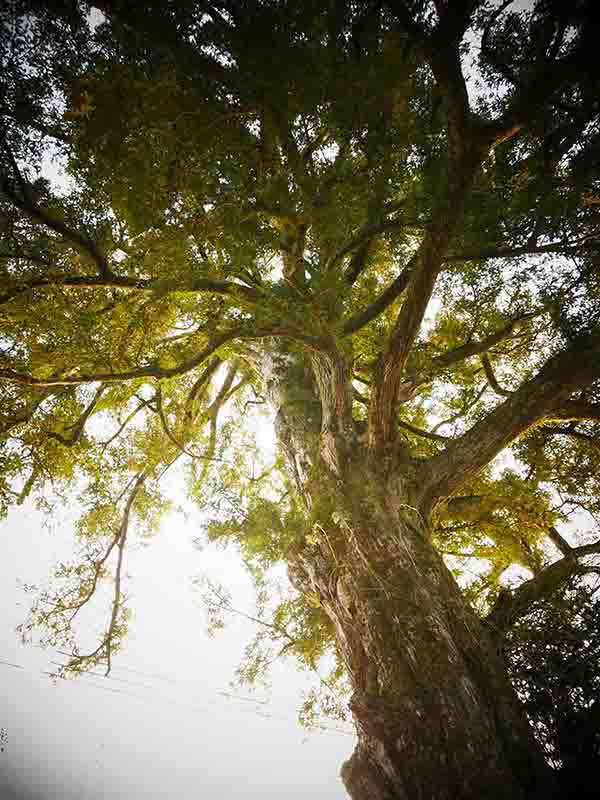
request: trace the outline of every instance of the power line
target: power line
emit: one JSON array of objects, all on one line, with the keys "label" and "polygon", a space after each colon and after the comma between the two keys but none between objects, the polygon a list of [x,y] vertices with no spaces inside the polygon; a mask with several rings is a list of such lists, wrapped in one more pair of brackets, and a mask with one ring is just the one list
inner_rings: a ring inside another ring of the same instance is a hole
[{"label": "power line", "polygon": [[[148,678],[161,680],[172,683],[177,683],[177,679],[160,674],[143,672],[143,671],[129,667],[114,664],[111,670],[120,670],[137,674]],[[60,655],[70,658],[73,655],[64,651],[57,650],[56,652]]]},{"label": "power line", "polygon": [[[155,688],[150,685],[136,681],[132,681],[112,675],[108,676],[98,672],[91,671],[89,672],[83,672],[78,674],[81,676],[95,676],[103,678],[108,678],[117,682],[149,689],[151,690]],[[64,667],[65,665],[60,662],[50,661],[50,664],[55,666]]]},{"label": "power line", "polygon": [[[135,693],[124,689],[120,689],[94,682],[85,682],[85,686],[103,691],[119,694],[138,700],[147,701],[148,694]],[[56,680],[61,679],[73,686],[73,682],[64,677],[50,671],[29,669],[23,665],[1,660],[0,665],[12,667],[32,673],[50,677]],[[240,708],[238,713],[249,713],[267,719],[286,721],[294,721],[293,717],[258,709]],[[199,713],[209,713],[210,709],[206,706],[199,706],[160,695],[159,699],[166,703]],[[265,705],[269,702],[265,700],[257,700],[221,690],[215,690],[214,694],[224,697],[235,702],[248,702]],[[354,732],[333,726],[323,725],[318,725],[313,729],[325,733],[335,733],[355,737]],[[89,673],[98,677],[102,677],[102,681],[111,680],[120,680],[112,676],[100,676],[96,673]],[[143,684],[136,684],[152,693],[156,688]],[[167,679],[172,683],[177,684],[175,679]],[[207,701],[214,704],[215,699]],[[58,662],[49,662],[56,665]],[[137,671],[130,668],[129,671]],[[80,673],[84,676],[88,673]]]}]

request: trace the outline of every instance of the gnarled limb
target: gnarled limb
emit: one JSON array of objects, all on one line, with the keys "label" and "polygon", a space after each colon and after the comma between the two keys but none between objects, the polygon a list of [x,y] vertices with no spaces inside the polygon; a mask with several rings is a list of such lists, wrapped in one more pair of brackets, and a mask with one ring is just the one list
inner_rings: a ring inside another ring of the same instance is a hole
[{"label": "gnarled limb", "polygon": [[458,51],[458,45],[473,7],[472,2],[460,3],[457,10],[448,8],[441,16],[439,25],[430,36],[423,37],[423,32],[418,30],[405,4],[399,1],[391,7],[431,67],[437,83],[447,100],[447,185],[435,207],[432,224],[428,227],[423,240],[411,263],[411,273],[404,300],[394,327],[379,357],[370,413],[370,445],[377,449],[393,439],[394,425],[399,389],[406,361],[417,336],[455,228],[461,216],[467,194],[492,140],[482,126],[471,119],[468,97]]}]

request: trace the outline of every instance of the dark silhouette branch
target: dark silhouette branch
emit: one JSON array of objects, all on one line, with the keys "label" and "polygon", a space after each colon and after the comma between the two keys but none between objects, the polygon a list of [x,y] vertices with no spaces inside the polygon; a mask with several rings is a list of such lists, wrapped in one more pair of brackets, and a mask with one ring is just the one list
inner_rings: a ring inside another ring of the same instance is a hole
[{"label": "dark silhouette branch", "polygon": [[522,584],[512,592],[505,591],[501,593],[495,606],[486,618],[486,622],[491,626],[496,633],[503,635],[519,618],[528,613],[534,604],[558,589],[568,581],[574,575],[588,572],[596,569],[580,563],[579,558],[600,553],[600,541],[572,548],[560,559],[548,566],[532,579]]},{"label": "dark silhouette branch", "polygon": [[586,240],[581,242],[565,243],[559,242],[545,245],[527,246],[512,248],[493,247],[481,250],[462,253],[450,254],[445,257],[445,263],[456,263],[472,261],[521,257],[525,256],[557,253],[566,256],[571,256],[600,249],[600,242]]},{"label": "dark silhouette branch", "polygon": [[548,420],[575,421],[600,421],[600,403],[588,403],[583,401],[573,400],[569,400],[552,413],[551,417],[547,417]]},{"label": "dark silhouette branch", "polygon": [[443,442],[447,443],[451,437],[446,436],[414,426],[402,420],[397,420],[397,424],[411,433],[418,436],[430,439],[434,441]]},{"label": "dark silhouette branch", "polygon": [[548,536],[556,547],[557,547],[564,556],[571,556],[573,549],[560,533],[554,526],[549,526],[546,531]]},{"label": "dark silhouette branch", "polygon": [[255,304],[262,296],[256,289],[238,283],[195,277],[188,282],[168,281],[161,279],[148,279],[117,275],[107,270],[103,275],[68,275],[60,274],[36,276],[20,280],[0,295],[0,305],[5,303],[35,289],[48,288],[55,286],[84,289],[107,288],[117,288],[149,292],[175,292],[190,293],[205,292],[234,297],[248,303]]},{"label": "dark silhouette branch", "polygon": [[40,223],[61,236],[83,254],[91,258],[96,264],[100,275],[106,277],[110,274],[110,272],[106,258],[95,241],[71,227],[62,220],[55,217],[40,207],[32,198],[30,189],[23,184],[21,193],[17,192],[14,185],[8,178],[4,177],[0,185],[1,192],[18,208],[34,221]]}]

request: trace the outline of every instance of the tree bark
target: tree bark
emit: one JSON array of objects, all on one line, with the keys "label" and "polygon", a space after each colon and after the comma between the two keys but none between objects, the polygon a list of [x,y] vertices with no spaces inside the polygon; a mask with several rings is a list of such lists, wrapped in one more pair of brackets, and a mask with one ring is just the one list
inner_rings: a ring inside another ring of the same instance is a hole
[{"label": "tree bark", "polygon": [[[333,420],[319,408],[318,380],[312,380],[308,369],[302,372],[292,357],[269,354],[266,381],[269,398],[276,411],[278,433],[293,479],[306,503],[308,538],[287,563],[290,579],[296,588],[317,598],[333,624],[352,688],[351,709],[358,733],[358,745],[353,755],[343,766],[341,776],[352,800],[520,800],[553,796],[552,780],[520,704],[511,687],[492,632],[472,612],[430,540],[428,524],[422,513],[422,492],[416,481],[413,463],[399,452],[375,464],[360,438],[360,430],[332,430]],[[323,419],[328,419],[327,429],[318,428]],[[339,446],[337,457],[330,451]]]}]

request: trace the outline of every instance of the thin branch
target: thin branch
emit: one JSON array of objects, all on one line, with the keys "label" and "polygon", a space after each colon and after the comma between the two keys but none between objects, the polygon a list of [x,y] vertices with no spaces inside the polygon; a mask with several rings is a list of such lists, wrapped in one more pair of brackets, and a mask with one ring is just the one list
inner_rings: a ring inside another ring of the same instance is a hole
[{"label": "thin branch", "polygon": [[150,405],[152,398],[147,400],[142,400],[140,404],[128,414],[117,430],[108,440],[98,443],[102,445],[102,449],[101,454],[104,454],[108,446],[117,438],[118,438],[128,424],[141,410]]},{"label": "thin branch", "polygon": [[344,276],[347,284],[352,287],[366,267],[368,262],[368,258],[371,251],[372,240],[369,240],[358,246],[351,258],[347,269]]},{"label": "thin branch", "polygon": [[[527,69],[527,80],[518,84],[507,105],[507,109],[501,118],[489,124],[490,131],[494,133],[494,139],[497,144],[516,135],[536,117],[542,107],[549,103],[553,96],[570,81],[577,81],[594,54],[587,49],[591,38],[581,36],[580,42],[561,58],[551,61],[546,58],[540,59]],[[509,74],[508,79],[513,85],[517,83],[514,76]],[[494,64],[498,69],[506,65]]]},{"label": "thin branch", "polygon": [[195,453],[187,449],[174,435],[169,426],[163,409],[162,398],[162,392],[159,385],[155,396],[156,400],[156,406],[163,430],[172,443],[177,447],[180,452],[194,459],[198,460],[223,462],[223,459],[216,458],[202,454]]},{"label": "thin branch", "polygon": [[423,45],[426,39],[426,33],[415,20],[412,13],[409,10],[404,0],[388,0],[388,4],[403,29],[411,38],[415,46],[420,47]]},{"label": "thin branch", "polygon": [[105,676],[109,676],[111,669],[112,645],[119,610],[122,603],[121,598],[121,580],[124,551],[128,532],[130,513],[138,492],[145,480],[147,476],[146,472],[142,472],[138,477],[126,505],[122,521],[120,537],[117,544],[118,550],[118,555],[117,564],[115,572],[115,582],[113,600],[113,606],[111,618],[107,634],[105,638],[106,646],[106,650],[107,668]]},{"label": "thin branch", "polygon": [[106,678],[110,673],[113,644],[119,611],[122,605],[121,584],[124,553],[128,532],[131,511],[135,500],[140,489],[147,477],[147,472],[143,471],[136,476],[133,487],[126,503],[120,525],[103,556],[99,561],[95,563],[94,576],[91,587],[82,599],[75,605],[75,615],[91,598],[95,592],[98,580],[103,566],[116,547],[118,552],[117,561],[114,577],[114,587],[111,616],[108,628],[101,642],[95,650],[90,653],[83,655],[77,653],[65,654],[71,659],[65,668],[72,670],[79,666],[79,665],[97,658],[102,651],[106,652],[107,669],[105,673]]},{"label": "thin branch", "polygon": [[273,630],[288,641],[290,646],[296,644],[297,640],[292,636],[288,632],[283,626],[273,623],[271,623],[240,610],[232,606],[228,598],[223,596],[215,585],[207,582],[207,587],[217,599],[216,601],[212,600],[205,594],[205,602],[209,603],[218,609],[236,615],[261,626]]},{"label": "thin branch", "polygon": [[489,384],[496,393],[497,394],[505,397],[509,397],[512,395],[512,391],[507,390],[501,387],[496,378],[493,371],[492,365],[487,355],[483,354],[481,357],[481,361]]},{"label": "thin branch", "polygon": [[[438,422],[431,430],[431,433],[436,433],[442,427],[446,425],[451,424],[466,416],[467,413],[480,401],[487,389],[487,385],[485,383],[482,388],[481,388],[470,402],[466,401],[461,409],[451,416]],[[445,437],[447,441],[453,437]]]},{"label": "thin branch", "polygon": [[61,443],[64,447],[71,447],[78,443],[82,436],[85,428],[85,424],[93,412],[101,396],[108,387],[101,383],[93,398],[79,418],[71,427],[71,434],[67,437],[55,431],[45,431],[46,437],[55,439]]},{"label": "thin branch", "polygon": [[444,368],[464,360],[469,357],[487,352],[493,347],[503,341],[511,337],[514,331],[533,318],[536,315],[532,313],[522,315],[510,321],[502,328],[479,341],[469,342],[433,358],[432,363],[435,367]]},{"label": "thin branch", "polygon": [[564,255],[576,255],[583,252],[600,250],[600,242],[594,241],[584,241],[572,243],[564,243],[558,242],[545,245],[510,248],[489,248],[479,251],[474,251],[447,255],[444,259],[446,263],[452,263],[483,260],[520,257],[531,255],[557,253]]},{"label": "thin branch", "polygon": [[416,435],[436,441],[439,441],[447,443],[451,437],[444,436],[431,431],[416,427],[402,420],[397,420],[398,425]]},{"label": "thin branch", "polygon": [[[35,413],[44,400],[50,396],[57,393],[47,389],[39,393],[39,396],[35,398],[30,405],[14,416],[6,418],[2,421],[0,428],[0,435],[6,435],[15,428],[31,421]],[[58,390],[58,392],[66,390]]]},{"label": "thin branch", "polygon": [[[355,250],[359,249],[361,246],[370,244],[373,240],[375,236],[388,230],[397,230],[407,226],[407,222],[401,220],[388,220],[381,222],[365,225],[340,248],[332,257],[329,261],[326,268],[331,269],[346,256]],[[346,277],[348,283],[351,284],[355,281],[349,279],[348,274]]]},{"label": "thin branch", "polygon": [[205,369],[195,382],[189,392],[186,401],[185,419],[187,424],[191,423],[193,419],[193,409],[195,404],[201,395],[207,390],[210,380],[213,375],[223,362],[219,357],[214,357],[209,363]]}]

